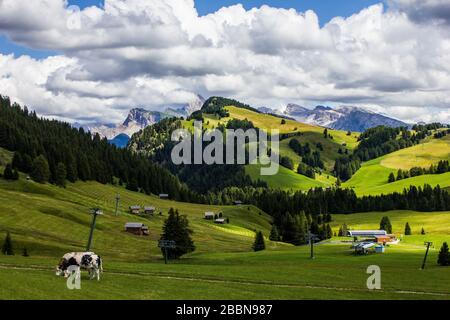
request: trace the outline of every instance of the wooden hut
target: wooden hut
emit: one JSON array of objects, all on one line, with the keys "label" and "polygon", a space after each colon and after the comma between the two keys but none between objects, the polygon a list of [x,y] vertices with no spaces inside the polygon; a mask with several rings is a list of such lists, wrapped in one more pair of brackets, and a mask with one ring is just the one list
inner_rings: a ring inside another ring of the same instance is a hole
[{"label": "wooden hut", "polygon": [[145,224],[141,223],[137,223],[131,222],[125,224],[125,231],[133,234],[143,236],[141,235],[147,236],[149,235],[149,231],[148,227]]}]

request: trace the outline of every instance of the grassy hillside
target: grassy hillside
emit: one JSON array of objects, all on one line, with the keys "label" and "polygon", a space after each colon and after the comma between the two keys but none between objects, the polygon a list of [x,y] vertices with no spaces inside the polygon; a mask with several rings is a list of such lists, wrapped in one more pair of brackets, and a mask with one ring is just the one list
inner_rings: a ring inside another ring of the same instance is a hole
[{"label": "grassy hillside", "polygon": [[[63,189],[50,185],[40,185],[30,181],[8,182],[0,178],[0,234],[10,230],[18,251],[27,246],[31,255],[48,255],[56,258],[65,252],[73,250],[83,250],[86,244],[91,218],[88,210],[93,207],[101,207],[106,215],[99,217],[92,248],[116,259],[132,257],[139,260],[160,259],[161,255],[157,243],[169,208],[173,207],[179,209],[180,213],[188,215],[198,252],[216,250],[221,252],[250,251],[254,235],[253,230],[262,230],[267,237],[270,230],[270,218],[255,207],[224,207],[206,206],[161,200],[155,197],[127,191],[122,188],[92,182],[69,184],[67,188]],[[138,217],[129,215],[126,208],[131,205],[154,205],[162,215],[157,214],[151,218]],[[150,227],[150,237],[137,237],[123,232],[125,222],[143,222]],[[223,212],[224,217],[230,217],[230,225],[220,226],[203,220],[204,211]],[[119,217],[114,216],[115,197],[118,192],[121,197]]]},{"label": "grassy hillside", "polygon": [[[389,215],[396,231],[401,231],[405,222],[409,222],[415,234],[399,245],[390,247],[384,255],[354,256],[348,244],[340,244],[335,239],[316,246],[316,260],[309,260],[309,246],[297,247],[266,241],[267,251],[252,253],[253,229],[262,230],[267,237],[270,227],[270,217],[253,207],[218,207],[174,202],[127,191],[122,188],[91,183],[70,184],[66,189],[27,181],[9,182],[0,179],[0,234],[3,239],[5,230],[11,231],[16,256],[0,256],[1,299],[233,299],[450,299],[450,269],[436,266],[438,247],[432,248],[426,272],[418,270],[424,251],[421,242],[425,239],[435,241],[436,245],[450,238],[450,213],[391,212],[333,216],[334,231],[345,221],[352,227],[376,227],[382,215]],[[81,292],[66,290],[65,279],[54,276],[54,267],[61,256],[68,251],[84,249],[88,234],[90,220],[89,209],[97,206],[103,208],[105,214],[99,218],[94,237],[93,250],[103,256],[105,272],[101,282],[89,281],[83,273]],[[163,264],[159,250],[156,246],[163,220],[172,206],[189,216],[197,251],[167,265]],[[366,289],[366,267],[373,263],[382,268],[382,290],[373,292]],[[132,216],[124,211],[131,204],[152,205],[164,214],[149,219]],[[141,221],[150,226],[151,237],[141,237],[123,233],[123,224],[129,221]],[[218,226],[201,219],[205,210],[221,211],[230,219],[231,225]],[[121,196],[120,216],[114,216],[114,197],[119,192]],[[26,258],[19,254],[26,245],[31,256]],[[427,230],[427,236],[417,235],[417,230],[423,226]]]},{"label": "grassy hillside", "polygon": [[[281,168],[278,176],[259,176],[259,166],[247,166],[246,171],[254,180],[259,179],[267,182],[269,186],[276,188],[299,190],[307,190],[312,187],[328,186],[334,184],[336,179],[329,174],[333,168],[335,159],[339,156],[338,152],[339,148],[351,150],[357,146],[359,133],[353,133],[349,136],[346,131],[333,130],[329,129],[329,133],[333,136],[333,139],[325,139],[323,134],[324,128],[298,122],[293,120],[285,119],[286,124],[281,124],[283,119],[271,115],[259,113],[250,110],[231,106],[225,107],[229,113],[229,117],[219,119],[216,115],[203,114],[204,118],[205,126],[210,129],[217,127],[220,124],[224,124],[231,119],[247,120],[252,121],[256,127],[266,130],[279,129],[281,134],[300,132],[302,136],[282,140],[280,143],[280,156],[287,156],[293,160],[294,164],[294,171],[296,171],[298,165],[301,161],[301,157],[296,154],[289,146],[290,139],[298,139],[302,144],[309,143],[313,151],[318,150],[316,146],[318,143],[322,144],[324,150],[320,152],[328,173],[321,175],[317,174],[316,181],[287,169]],[[184,125],[188,127],[193,125],[185,121]]]},{"label": "grassy hillside", "polygon": [[6,164],[11,162],[13,155],[13,153],[9,151],[2,148],[0,148],[0,168],[2,168],[3,169]]},{"label": "grassy hillside", "polygon": [[450,187],[450,173],[435,175],[425,175],[402,180],[392,183],[388,183],[388,177],[391,172],[396,174],[399,169],[409,169],[413,167],[421,167],[428,168],[430,165],[435,164],[440,160],[450,160],[450,136],[442,139],[427,139],[424,143],[388,154],[382,157],[366,162],[362,166],[350,180],[343,184],[344,187],[353,188],[358,195],[364,195],[388,193],[396,191],[401,191],[406,187],[411,185],[422,186],[427,183],[433,186]]},{"label": "grassy hillside", "polygon": [[[387,212],[375,212],[355,214],[345,215],[334,215],[332,225],[333,231],[338,232],[339,228],[342,224],[346,223],[348,227],[354,230],[375,230],[379,229],[379,224],[383,216],[389,216],[393,229],[393,233],[399,236],[404,234],[405,224],[409,223],[412,231],[412,235],[403,237],[402,244],[423,246],[424,241],[433,241],[435,248],[439,248],[444,241],[450,242],[450,212],[435,212],[427,213],[404,210],[398,210]],[[421,234],[422,227],[426,232],[425,236]]]},{"label": "grassy hillside", "polygon": [[289,190],[289,189],[306,191],[312,188],[319,187],[325,187],[331,184],[331,178],[329,183],[321,182],[296,173],[291,170],[281,166],[279,167],[279,171],[277,175],[269,176],[261,176],[260,173],[261,165],[248,165],[245,169],[247,174],[254,180],[258,180],[259,179],[267,182],[268,186],[272,188],[278,189]]}]

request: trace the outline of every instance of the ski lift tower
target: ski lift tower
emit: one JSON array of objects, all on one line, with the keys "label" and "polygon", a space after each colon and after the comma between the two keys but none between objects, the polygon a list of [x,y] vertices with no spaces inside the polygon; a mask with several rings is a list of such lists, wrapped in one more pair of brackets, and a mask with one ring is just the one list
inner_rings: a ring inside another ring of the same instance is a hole
[{"label": "ski lift tower", "polygon": [[317,235],[314,234],[309,231],[308,230],[308,235],[307,233],[306,238],[310,245],[310,259],[314,259],[314,241],[320,240]]},{"label": "ski lift tower", "polygon": [[92,209],[91,210],[91,214],[93,215],[93,219],[91,225],[89,237],[88,242],[86,249],[86,252],[90,252],[93,237],[93,233],[95,228],[96,220],[98,215],[103,215],[103,212],[98,208],[94,208]]},{"label": "ski lift tower", "polygon": [[171,240],[159,240],[158,247],[164,249],[164,253],[165,263],[166,265],[168,262],[168,249],[172,249],[176,247],[176,245],[175,241]]}]

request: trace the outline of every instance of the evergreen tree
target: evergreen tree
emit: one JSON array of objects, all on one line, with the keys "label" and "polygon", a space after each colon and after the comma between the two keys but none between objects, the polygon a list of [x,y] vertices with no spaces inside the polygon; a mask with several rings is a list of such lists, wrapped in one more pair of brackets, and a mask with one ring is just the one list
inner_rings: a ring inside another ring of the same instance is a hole
[{"label": "evergreen tree", "polygon": [[12,180],[19,180],[19,173],[17,169],[14,169],[13,171],[13,175]]},{"label": "evergreen tree", "polygon": [[[188,220],[186,216],[181,216],[178,211],[171,208],[169,211],[169,217],[165,220],[163,228],[163,233],[161,236],[161,240],[170,240],[175,241],[176,247],[172,249],[168,249],[168,259],[178,259],[183,255],[195,251],[195,246],[191,237],[193,231],[189,228],[189,224]],[[165,251],[163,248],[162,251],[163,255],[165,255]]]},{"label": "evergreen tree", "polygon": [[132,178],[127,184],[126,189],[131,191],[138,192],[139,190],[138,183],[136,179],[134,178]]},{"label": "evergreen tree", "polygon": [[283,232],[282,235],[282,241],[296,245],[301,245],[306,243],[306,217],[303,211],[297,215],[292,215],[288,212],[283,216],[282,227]]},{"label": "evergreen tree", "polygon": [[442,266],[449,266],[450,264],[450,257],[449,248],[447,242],[444,242],[440,250],[438,257],[438,264]]},{"label": "evergreen tree", "polygon": [[404,234],[407,235],[411,235],[412,233],[409,223],[407,222],[405,226],[405,229]]},{"label": "evergreen tree", "polygon": [[274,241],[280,241],[280,238],[277,226],[274,223],[272,226],[271,232],[269,236],[269,240]]},{"label": "evergreen tree", "polygon": [[8,231],[4,242],[2,248],[2,253],[5,255],[14,255],[14,253],[12,243],[11,236],[9,232]]},{"label": "evergreen tree", "polygon": [[326,233],[326,237],[327,239],[331,239],[333,236],[333,232],[331,227],[330,224],[327,224],[326,231],[327,229]]},{"label": "evergreen tree", "polygon": [[389,234],[393,233],[392,232],[392,226],[389,217],[385,216],[381,219],[380,226],[380,230],[384,230]]},{"label": "evergreen tree", "polygon": [[28,251],[26,247],[24,247],[22,252],[22,256],[25,257],[29,257]]},{"label": "evergreen tree", "polygon": [[46,158],[44,156],[40,155],[34,159],[32,168],[31,173],[31,178],[35,181],[39,183],[44,183],[48,181],[50,176],[50,172],[49,165]]},{"label": "evergreen tree", "polygon": [[421,235],[425,235],[426,233],[424,228],[422,227],[421,231]]},{"label": "evergreen tree", "polygon": [[62,162],[58,163],[56,170],[56,182],[55,180],[56,185],[60,186],[61,187],[65,187],[66,185],[66,179],[67,175],[66,166]]},{"label": "evergreen tree", "polygon": [[253,245],[252,247],[255,252],[265,250],[265,241],[263,235],[261,231],[258,231],[255,236],[255,240]]},{"label": "evergreen tree", "polygon": [[3,173],[3,177],[7,180],[15,180],[14,178],[14,174],[13,169],[11,164],[7,164],[5,168]]},{"label": "evergreen tree", "polygon": [[396,179],[394,173],[391,172],[388,179],[388,183],[392,183],[396,181]]}]

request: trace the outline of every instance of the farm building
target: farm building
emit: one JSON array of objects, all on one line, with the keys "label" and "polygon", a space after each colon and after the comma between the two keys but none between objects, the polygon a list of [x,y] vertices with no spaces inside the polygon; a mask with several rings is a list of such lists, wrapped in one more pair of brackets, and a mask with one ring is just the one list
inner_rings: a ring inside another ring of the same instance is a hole
[{"label": "farm building", "polygon": [[396,236],[391,234],[388,234],[384,236],[377,236],[375,237],[376,241],[378,244],[395,243],[398,241]]},{"label": "farm building", "polygon": [[141,207],[137,205],[134,205],[129,207],[131,215],[132,214],[140,214]]},{"label": "farm building", "polygon": [[145,235],[145,236],[149,235],[149,230],[147,226],[142,223],[137,223],[131,222],[125,224],[125,231],[136,235]]},{"label": "farm building", "polygon": [[218,218],[220,219],[216,219],[215,222],[217,224],[226,224],[226,219],[222,218]]},{"label": "farm building", "polygon": [[169,197],[169,195],[167,194],[159,194],[159,198],[162,199],[168,199]]},{"label": "farm building", "polygon": [[205,212],[204,215],[204,219],[209,220],[214,220],[215,215],[214,212]]},{"label": "farm building", "polygon": [[351,230],[350,232],[349,230],[347,236],[352,237],[367,237],[386,236],[387,234],[388,233],[384,230]]},{"label": "farm building", "polygon": [[154,214],[154,213],[156,210],[156,208],[151,206],[147,206],[145,207],[144,208],[144,213],[150,215]]},{"label": "farm building", "polygon": [[238,205],[236,206],[241,205],[244,203],[242,201],[236,200],[238,201],[233,201],[233,205]]}]

